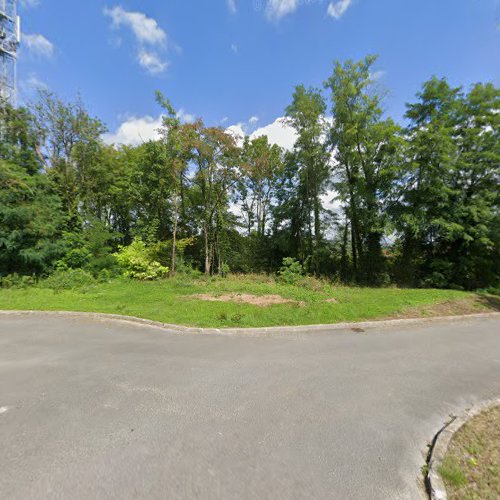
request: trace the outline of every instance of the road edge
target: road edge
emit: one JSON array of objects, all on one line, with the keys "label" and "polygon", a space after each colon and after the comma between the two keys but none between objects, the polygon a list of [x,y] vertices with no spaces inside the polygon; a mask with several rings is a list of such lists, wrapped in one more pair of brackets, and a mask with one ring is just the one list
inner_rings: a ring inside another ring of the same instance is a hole
[{"label": "road edge", "polygon": [[370,321],[352,323],[348,322],[333,324],[252,328],[229,328],[225,329],[191,327],[159,322],[138,317],[104,313],[59,311],[11,310],[0,310],[0,316],[33,316],[40,315],[44,316],[94,319],[100,321],[113,321],[137,324],[167,330],[171,332],[191,334],[223,334],[227,335],[242,334],[276,334],[299,333],[309,333],[348,330],[355,331],[362,333],[365,329],[414,325],[444,322],[459,322],[467,319],[490,318],[500,318],[500,312],[481,313],[457,316],[448,316]]},{"label": "road edge", "polygon": [[447,452],[450,443],[453,437],[469,420],[483,412],[500,405],[500,398],[496,398],[481,402],[465,410],[459,416],[453,416],[449,423],[439,431],[435,438],[429,458],[428,465],[428,473],[426,478],[429,493],[431,500],[447,500],[448,497],[443,479],[439,473],[439,469],[442,464]]}]

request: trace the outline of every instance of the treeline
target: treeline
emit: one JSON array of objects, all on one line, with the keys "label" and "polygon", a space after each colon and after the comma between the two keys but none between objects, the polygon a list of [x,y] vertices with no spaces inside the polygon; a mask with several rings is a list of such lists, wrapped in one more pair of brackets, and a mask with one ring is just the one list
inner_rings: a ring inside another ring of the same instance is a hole
[{"label": "treeline", "polygon": [[[38,102],[28,108],[13,109],[5,104],[0,107],[0,274],[47,275],[57,268],[84,268],[96,274],[117,272],[116,252],[124,246],[145,253],[171,273],[197,270],[211,275],[232,272],[277,272],[285,258],[296,258],[309,273],[361,285],[388,285],[450,287],[469,289],[498,285],[500,272],[500,223],[499,198],[500,150],[500,90],[491,84],[477,84],[467,91],[435,77],[427,81],[407,109],[404,126],[384,116],[382,96],[372,78],[373,56],[359,62],[336,63],[322,90],[297,86],[285,115],[298,136],[293,150],[286,151],[262,138],[238,140],[222,128],[206,126],[202,120],[182,124],[170,102],[158,93],[157,100],[165,112],[159,139],[135,147],[106,145],[101,138],[105,130],[101,121],[89,115],[81,102],[65,103],[49,92],[41,92]],[[335,199],[335,209],[327,209]]]}]

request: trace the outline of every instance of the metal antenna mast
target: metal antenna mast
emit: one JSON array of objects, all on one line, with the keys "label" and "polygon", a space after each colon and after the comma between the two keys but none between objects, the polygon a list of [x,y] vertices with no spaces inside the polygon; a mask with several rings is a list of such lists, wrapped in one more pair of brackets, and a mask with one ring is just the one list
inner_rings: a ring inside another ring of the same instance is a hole
[{"label": "metal antenna mast", "polygon": [[20,19],[17,15],[17,0],[0,0],[0,100],[4,100],[15,106],[16,102],[16,95],[17,91],[16,72],[17,51],[20,43]]}]

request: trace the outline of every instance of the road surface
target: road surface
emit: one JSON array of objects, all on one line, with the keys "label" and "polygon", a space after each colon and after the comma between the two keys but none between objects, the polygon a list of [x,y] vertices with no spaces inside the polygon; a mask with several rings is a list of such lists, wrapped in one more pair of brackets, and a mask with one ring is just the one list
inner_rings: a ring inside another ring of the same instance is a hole
[{"label": "road surface", "polygon": [[364,332],[340,331],[306,334],[258,335],[186,335],[138,325],[73,318],[0,316],[0,498],[5,499],[242,499],[416,499],[424,497],[419,478],[427,442],[451,414],[481,400],[500,396],[500,320],[492,318],[375,329]]}]

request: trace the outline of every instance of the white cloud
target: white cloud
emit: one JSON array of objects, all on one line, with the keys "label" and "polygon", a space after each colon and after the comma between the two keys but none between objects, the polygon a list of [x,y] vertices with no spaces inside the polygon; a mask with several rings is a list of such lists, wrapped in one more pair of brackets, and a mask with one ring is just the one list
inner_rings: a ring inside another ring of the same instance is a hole
[{"label": "white cloud", "polygon": [[296,11],[300,4],[300,0],[268,0],[266,8],[266,13],[267,17],[271,20],[278,21],[282,18]]},{"label": "white cloud", "polygon": [[48,90],[49,88],[47,84],[41,80],[39,78],[35,73],[30,73],[27,77],[20,79],[19,84],[19,91],[21,101],[25,102],[30,99],[34,97],[39,90]]},{"label": "white cloud", "polygon": [[[137,44],[137,62],[152,75],[158,75],[164,72],[168,68],[169,62],[158,52],[167,49],[167,44],[168,38],[166,32],[160,27],[155,19],[149,17],[141,12],[134,12],[125,10],[122,6],[119,5],[112,8],[104,8],[104,15],[110,18],[112,22],[112,27],[116,29],[123,27],[130,29],[134,36]],[[179,53],[181,48],[173,43],[172,49]],[[119,43],[115,43],[115,46],[121,46],[121,39],[119,39]]]},{"label": "white cloud", "polygon": [[103,139],[107,144],[119,144],[135,146],[148,141],[158,139],[159,137],[158,129],[162,126],[162,116],[155,118],[148,116],[142,117],[131,117],[121,124],[116,131],[117,132],[104,134]]},{"label": "white cloud", "polygon": [[340,19],[350,6],[352,4],[352,0],[338,0],[338,1],[330,3],[327,10],[328,15],[336,19]]},{"label": "white cloud", "polygon": [[[232,125],[226,128],[226,132],[232,134],[240,145],[243,143],[243,139],[247,134],[252,139],[266,135],[270,143],[279,145],[285,149],[291,150],[296,142],[297,136],[295,131],[287,122],[285,117],[278,118],[273,122],[265,126],[259,128],[249,134],[250,125],[256,125],[258,118],[253,116],[248,122],[244,123],[243,122]],[[103,136],[106,143],[111,144],[116,144],[137,145],[147,141],[159,138],[158,130],[162,125],[162,115],[156,118],[147,115],[142,117],[133,116],[126,119],[117,129],[114,133],[108,133]],[[177,115],[180,120],[185,123],[190,123],[195,121],[195,115],[188,113],[181,108]],[[227,123],[227,117],[222,121]]]},{"label": "white cloud", "polygon": [[297,139],[297,135],[294,129],[287,122],[285,117],[278,118],[272,123],[266,126],[259,128],[252,133],[250,137],[252,139],[266,135],[270,143],[276,144],[285,149],[292,150]]},{"label": "white cloud", "polygon": [[234,14],[238,11],[237,10],[236,0],[226,0],[227,6],[230,13]]},{"label": "white cloud", "polygon": [[[102,139],[108,144],[120,144],[134,146],[141,144],[150,140],[157,140],[160,136],[158,130],[162,127],[163,121],[163,115],[156,117],[157,118],[148,115],[140,117],[134,116],[126,118],[119,126],[115,132],[104,134]],[[187,112],[182,108],[177,112],[177,117],[184,123],[191,123],[196,120],[196,116]]]},{"label": "white cloud", "polygon": [[142,47],[139,52],[137,58],[139,64],[147,70],[150,74],[155,75],[163,73],[168,67],[168,62],[161,59],[159,55],[154,52],[148,51]]},{"label": "white cloud", "polygon": [[238,53],[239,49],[238,45],[236,44],[232,44],[231,47],[232,52],[236,54]]},{"label": "white cloud", "polygon": [[54,44],[41,34],[22,34],[22,43],[34,54],[41,57],[50,58],[54,55],[55,49]]},{"label": "white cloud", "polygon": [[186,123],[194,123],[196,120],[196,116],[193,114],[186,112],[182,107],[177,113],[177,117],[181,122]]},{"label": "white cloud", "polygon": [[292,150],[297,139],[297,135],[294,129],[287,122],[286,117],[279,117],[274,122],[262,127],[258,128],[252,132],[248,131],[258,123],[259,118],[254,116],[250,118],[247,123],[241,122],[230,126],[226,128],[226,131],[234,137],[239,145],[241,146],[246,135],[249,135],[251,140],[263,136],[267,136],[270,143],[272,144],[276,144],[285,149]]},{"label": "white cloud", "polygon": [[135,12],[127,11],[120,6],[113,7],[104,9],[104,14],[112,19],[113,27],[118,28],[124,26],[130,28],[139,43],[154,45],[164,45],[167,41],[167,35],[164,30],[160,27],[155,19],[151,18],[140,12]]},{"label": "white cloud", "polygon": [[40,0],[20,0],[20,5],[25,8],[34,7],[38,6],[40,4]]},{"label": "white cloud", "polygon": [[48,85],[37,77],[35,74],[31,74],[26,81],[26,86],[34,90],[46,90],[48,89]]},{"label": "white cloud", "polygon": [[386,71],[382,70],[378,70],[370,74],[370,78],[373,82],[377,82],[383,78],[386,74]]},{"label": "white cloud", "polygon": [[245,131],[246,127],[244,123],[237,123],[239,124],[232,125],[226,128],[225,132],[232,136],[235,139],[236,143],[239,147],[243,146],[245,136],[247,135]]}]

